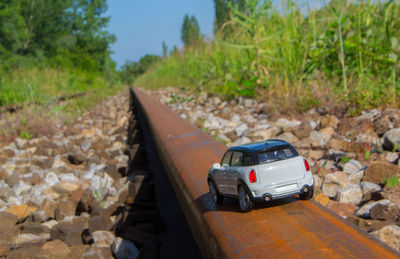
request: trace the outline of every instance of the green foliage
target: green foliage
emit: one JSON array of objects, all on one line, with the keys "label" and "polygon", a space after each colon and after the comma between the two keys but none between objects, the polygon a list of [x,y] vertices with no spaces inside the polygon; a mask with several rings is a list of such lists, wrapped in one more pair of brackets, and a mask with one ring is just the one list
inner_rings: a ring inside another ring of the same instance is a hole
[{"label": "green foliage", "polygon": [[154,55],[145,55],[145,56],[141,58],[138,62],[132,61],[128,61],[121,67],[121,71],[120,75],[122,81],[128,84],[132,84],[136,78],[140,75],[144,73],[152,66],[161,60],[162,59],[158,56]]},{"label": "green foliage", "polygon": [[399,183],[399,177],[398,179],[397,175],[393,175],[392,177],[389,177],[384,180],[385,186],[389,188],[393,188],[397,186]]},{"label": "green foliage", "polygon": [[355,114],[361,110],[379,106],[391,106],[400,107],[400,66],[398,60],[400,53],[400,7],[399,1],[352,1],[338,0],[330,1],[319,9],[312,9],[303,1],[288,0],[281,2],[279,7],[274,7],[269,0],[243,0],[242,6],[236,1],[215,0],[217,30],[213,41],[206,44],[198,44],[172,54],[165,60],[159,63],[148,73],[137,79],[136,83],[154,88],[170,85],[187,85],[193,88],[201,88],[228,98],[242,95],[247,96],[259,96],[279,108],[306,109],[320,105],[347,105]]},{"label": "green foliage", "polygon": [[364,159],[365,161],[369,160],[369,159],[371,155],[371,151],[368,149],[367,148],[364,152]]},{"label": "green foliage", "polygon": [[229,5],[233,6],[237,6],[239,10],[243,11],[246,9],[246,5],[245,0],[214,0],[215,17],[214,24],[214,33],[218,32],[223,28],[226,23],[230,21],[231,17],[231,11]]},{"label": "green foliage", "polygon": [[163,52],[162,57],[164,57],[164,58],[168,56],[168,47],[164,41],[162,43],[162,54]]},{"label": "green foliage", "polygon": [[55,98],[62,96],[66,96],[82,92],[90,92],[91,95],[95,91],[104,92],[113,86],[118,85],[117,81],[112,84],[108,81],[98,72],[92,72],[73,69],[49,68],[19,68],[9,72],[0,72],[0,105],[11,105],[23,102],[32,102],[44,105],[51,105]]},{"label": "green foliage", "polygon": [[45,63],[72,68],[78,68],[88,71],[100,71],[115,70],[115,65],[110,60],[110,44],[116,39],[105,30],[108,24],[109,18],[103,16],[107,8],[106,0],[58,0],[48,1],[26,0],[5,0],[0,3],[0,68],[11,70],[17,67],[25,66],[33,60],[35,65]]},{"label": "green foliage", "polygon": [[193,45],[201,40],[202,36],[201,35],[199,26],[196,18],[193,16],[189,17],[186,13],[184,19],[181,30],[181,39],[185,46]]},{"label": "green foliage", "polygon": [[343,163],[348,163],[350,160],[350,158],[348,157],[343,156],[342,155],[341,160]]},{"label": "green foliage", "polygon": [[108,180],[107,178],[103,185],[100,177],[100,184],[99,188],[94,191],[95,196],[97,200],[98,200],[100,204],[100,208],[104,208],[105,202],[105,197],[107,193],[106,189],[108,184]]},{"label": "green foliage", "polygon": [[20,122],[20,128],[19,126],[20,132],[19,137],[25,139],[29,140],[30,139],[33,137],[32,134],[29,133],[27,129],[27,120],[26,118],[22,118]]}]

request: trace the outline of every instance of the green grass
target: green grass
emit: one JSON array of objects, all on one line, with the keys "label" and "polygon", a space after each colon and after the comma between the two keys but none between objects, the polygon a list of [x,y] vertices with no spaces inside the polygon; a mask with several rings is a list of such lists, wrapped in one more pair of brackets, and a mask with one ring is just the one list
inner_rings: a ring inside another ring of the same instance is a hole
[{"label": "green grass", "polygon": [[228,99],[238,96],[257,97],[281,109],[304,110],[321,105],[336,106],[347,106],[351,112],[357,113],[362,109],[377,107],[400,107],[400,67],[398,61],[400,53],[400,1],[345,1],[339,0],[331,1],[320,10],[313,10],[308,6],[295,1],[282,1],[279,9],[259,4],[265,1],[247,0],[247,4],[255,11],[245,15],[234,9],[232,19],[228,26],[230,33],[218,33],[213,41],[200,43],[171,54],[135,81],[135,85],[152,89],[170,86],[176,87],[185,86],[199,91],[203,90],[217,94]]},{"label": "green grass", "polygon": [[[115,95],[119,91],[123,90],[126,87],[118,81],[114,82],[107,80],[99,73],[88,72],[77,70],[54,68],[42,68],[35,67],[31,68],[22,68],[16,69],[10,73],[2,72],[0,78],[0,102],[2,106],[20,104],[30,104],[16,113],[6,113],[0,114],[0,142],[11,140],[17,136],[26,139],[46,135],[50,135],[56,132],[57,128],[56,124],[68,124],[74,121],[76,117],[81,115],[86,111],[91,109],[109,96]],[[84,93],[84,95],[66,100],[61,102],[57,101],[57,97],[73,95],[73,94]],[[29,105],[34,102],[36,105]]]},{"label": "green grass", "polygon": [[98,73],[89,72],[77,70],[53,68],[22,68],[11,71],[11,73],[2,72],[0,83],[0,105],[10,105],[27,102],[33,102],[45,105],[50,104],[55,98],[88,91],[99,91],[110,87],[110,83],[108,82]]}]

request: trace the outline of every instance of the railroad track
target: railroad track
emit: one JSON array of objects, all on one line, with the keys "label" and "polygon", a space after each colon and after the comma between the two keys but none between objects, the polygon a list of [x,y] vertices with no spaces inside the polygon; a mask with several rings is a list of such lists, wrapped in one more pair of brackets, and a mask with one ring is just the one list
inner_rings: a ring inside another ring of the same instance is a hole
[{"label": "railroad track", "polygon": [[313,201],[303,201],[295,198],[274,202],[259,209],[246,213],[241,213],[234,201],[228,202],[220,206],[214,204],[209,193],[207,183],[207,172],[211,165],[221,159],[226,147],[190,124],[168,108],[140,90],[136,89],[132,91],[132,97],[139,106],[146,118],[165,168],[204,258],[345,258],[399,258],[400,254],[362,231]]}]

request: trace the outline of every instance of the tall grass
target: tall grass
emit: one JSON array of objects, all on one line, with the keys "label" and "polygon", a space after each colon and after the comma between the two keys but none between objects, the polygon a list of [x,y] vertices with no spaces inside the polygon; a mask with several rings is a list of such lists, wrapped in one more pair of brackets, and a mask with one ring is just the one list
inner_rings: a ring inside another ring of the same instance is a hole
[{"label": "tall grass", "polygon": [[56,68],[44,67],[32,67],[27,68],[17,68],[8,73],[4,72],[0,77],[0,105],[8,105],[26,102],[33,102],[43,104],[47,104],[52,101],[56,97],[64,96],[77,93],[85,92],[89,90],[94,91],[104,89],[110,87],[110,82],[108,82],[98,73],[89,72],[78,70]]},{"label": "tall grass", "polygon": [[[123,89],[124,85],[118,82],[111,82],[107,80],[99,73],[87,72],[78,70],[44,67],[38,66],[32,67],[18,68],[9,73],[3,72],[0,76],[0,101],[1,105],[9,105],[25,103],[33,103],[42,105],[28,105],[21,111],[14,113],[0,113],[0,143],[11,141],[17,136],[28,139],[33,137],[48,136],[57,132],[57,124],[67,124],[73,122],[76,117],[82,115],[84,111],[88,110],[98,104],[109,96],[114,94]],[[65,100],[61,102],[56,101],[58,97],[73,95],[79,93],[87,93],[78,97]]]},{"label": "tall grass", "polygon": [[388,1],[330,1],[318,10],[310,8],[306,2],[283,1],[279,7],[273,7],[270,1],[247,0],[248,11],[243,13],[231,6],[232,18],[212,41],[198,44],[174,53],[137,80],[135,84],[152,88],[184,85],[213,92],[229,98],[241,95],[261,98],[281,108],[294,109],[305,109],[322,104],[329,105],[346,105],[355,110],[383,106],[392,106],[399,107],[400,99],[399,65],[400,43],[400,0]]}]

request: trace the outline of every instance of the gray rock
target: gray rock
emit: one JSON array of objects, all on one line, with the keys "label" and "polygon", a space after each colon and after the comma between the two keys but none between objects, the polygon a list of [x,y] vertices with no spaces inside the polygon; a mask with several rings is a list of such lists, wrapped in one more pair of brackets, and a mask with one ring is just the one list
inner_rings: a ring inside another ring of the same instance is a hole
[{"label": "gray rock", "polygon": [[94,191],[96,190],[98,191],[100,190],[104,190],[104,197],[107,193],[108,188],[112,185],[114,181],[113,178],[106,173],[105,172],[103,176],[96,175],[92,177],[90,184],[90,189]]},{"label": "gray rock", "polygon": [[103,165],[96,165],[92,164],[91,166],[90,164],[90,168],[82,177],[82,179],[87,180],[92,178],[98,171],[102,170],[105,166]]},{"label": "gray rock", "polygon": [[400,227],[396,225],[388,225],[379,230],[370,233],[374,236],[397,251],[400,251]]},{"label": "gray rock", "polygon": [[[400,128],[395,128],[386,132],[383,137],[384,139],[383,144],[383,148],[385,148],[387,150],[392,151],[396,145],[400,144]],[[399,150],[399,148],[396,149]]]},{"label": "gray rock", "polygon": [[20,234],[14,238],[11,242],[14,246],[20,246],[25,244],[36,243],[40,243],[46,241],[50,239],[50,233],[35,234],[23,233],[25,234]]},{"label": "gray rock", "polygon": [[243,103],[246,108],[254,108],[256,104],[255,100],[246,98]]},{"label": "gray rock", "polygon": [[363,218],[369,218],[370,216],[370,212],[371,208],[375,206],[375,205],[379,203],[379,204],[386,205],[392,204],[393,203],[389,200],[385,200],[387,199],[383,200],[382,200],[374,202],[368,203],[364,205],[359,209],[356,211],[356,215]]},{"label": "gray rock", "polygon": [[66,167],[66,163],[62,160],[61,156],[57,155],[56,157],[55,155],[54,161],[52,167],[53,168],[55,169],[60,168],[64,168]]},{"label": "gray rock", "polygon": [[372,110],[363,111],[362,110],[361,115],[356,118],[357,119],[359,120],[366,119],[370,120],[372,122],[374,121],[381,116],[381,111],[378,109],[370,109]]},{"label": "gray rock", "polygon": [[117,237],[112,245],[112,251],[116,258],[119,259],[134,259],[138,257],[139,253],[139,251],[133,243],[127,240],[123,240],[122,238],[118,237],[118,239]]},{"label": "gray rock", "polygon": [[229,138],[224,134],[220,134],[219,133],[218,138],[227,143],[231,142],[231,139]]},{"label": "gray rock", "polygon": [[359,185],[364,175],[364,171],[360,170],[362,171],[359,171],[348,176],[348,180],[350,183]]},{"label": "gray rock", "polygon": [[350,184],[348,180],[348,176],[344,172],[338,171],[339,172],[331,173],[326,175],[322,184],[322,190],[325,195],[332,198],[336,198],[338,194],[339,190],[340,190]]},{"label": "gray rock", "polygon": [[60,224],[55,220],[48,220],[50,221],[43,222],[41,225],[48,227],[50,229],[58,224]]},{"label": "gray rock", "polygon": [[321,167],[325,168],[326,169],[333,170],[337,170],[337,167],[335,162],[331,160],[323,159],[319,159],[321,160],[318,160],[317,164]]},{"label": "gray rock", "polygon": [[342,203],[348,203],[357,204],[361,202],[362,196],[362,191],[359,185],[355,184],[350,184],[343,188],[344,189],[339,190],[339,199],[338,201]]},{"label": "gray rock", "polygon": [[23,148],[28,141],[24,139],[16,137],[18,138],[15,139],[15,143],[18,148],[19,149],[23,149]]},{"label": "gray rock", "polygon": [[313,143],[315,143],[320,146],[324,146],[328,143],[329,139],[326,135],[320,133],[314,130],[314,131],[311,132],[309,137]]},{"label": "gray rock", "polygon": [[32,214],[32,218],[34,222],[44,222],[48,218],[43,210],[39,210],[37,211]]},{"label": "gray rock", "polygon": [[204,123],[203,127],[206,128],[211,129],[209,130],[221,129],[225,128],[229,121],[226,120],[215,116],[211,114],[207,117],[207,118],[205,122]]},{"label": "gray rock", "polygon": [[350,161],[344,164],[343,171],[344,172],[347,174],[351,175],[356,173],[360,171],[363,167],[362,167],[361,163],[356,160],[350,160]]},{"label": "gray rock", "polygon": [[285,132],[277,136],[278,139],[284,140],[290,143],[292,143],[298,141],[298,138],[290,132]]},{"label": "gray rock", "polygon": [[80,145],[80,147],[83,152],[87,152],[90,148],[92,144],[92,141],[89,139],[85,139]]},{"label": "gray rock", "polygon": [[61,181],[68,181],[73,182],[77,180],[76,176],[72,173],[67,173],[65,174],[61,174],[58,176]]},{"label": "gray rock", "polygon": [[315,189],[316,188],[321,188],[322,186],[323,181],[322,177],[319,176],[315,174],[313,174],[313,180]]},{"label": "gray rock", "polygon": [[379,190],[383,189],[378,185],[374,183],[370,182],[361,182],[360,186],[362,190],[363,195],[364,195],[369,192],[381,191]]},{"label": "gray rock", "polygon": [[113,233],[109,231],[104,231],[100,230],[98,231],[94,231],[96,232],[92,233],[93,242],[93,246],[98,247],[111,247],[115,240],[115,237]]},{"label": "gray rock", "polygon": [[281,118],[279,119],[275,122],[275,126],[276,126],[280,128],[295,127],[297,126],[302,122],[298,121],[291,121],[285,118]]},{"label": "gray rock", "polygon": [[0,199],[4,201],[7,201],[9,197],[14,196],[15,196],[14,192],[10,187],[6,186],[5,186],[1,188],[0,189]]},{"label": "gray rock", "polygon": [[266,123],[262,123],[258,122],[254,127],[250,129],[251,133],[253,131],[266,130],[270,128],[271,126],[270,124]]},{"label": "gray rock", "polygon": [[245,135],[246,135],[249,130],[249,129],[246,123],[243,123],[239,125],[235,130],[236,134],[239,138]]},{"label": "gray rock", "polygon": [[19,196],[24,192],[30,191],[29,190],[33,187],[27,184],[23,181],[18,181],[20,182],[15,185],[14,184],[13,190],[16,195]]},{"label": "gray rock", "polygon": [[392,152],[388,152],[385,154],[385,158],[388,162],[393,163],[397,161],[399,157],[397,153]]},{"label": "gray rock", "polygon": [[251,139],[250,139],[246,137],[244,137],[237,139],[235,142],[231,143],[230,147],[231,146],[236,146],[246,144],[251,143]]},{"label": "gray rock", "polygon": [[58,192],[59,193],[69,193],[74,191],[78,189],[81,185],[80,183],[65,181],[61,181],[59,182],[53,186],[54,191]]}]

